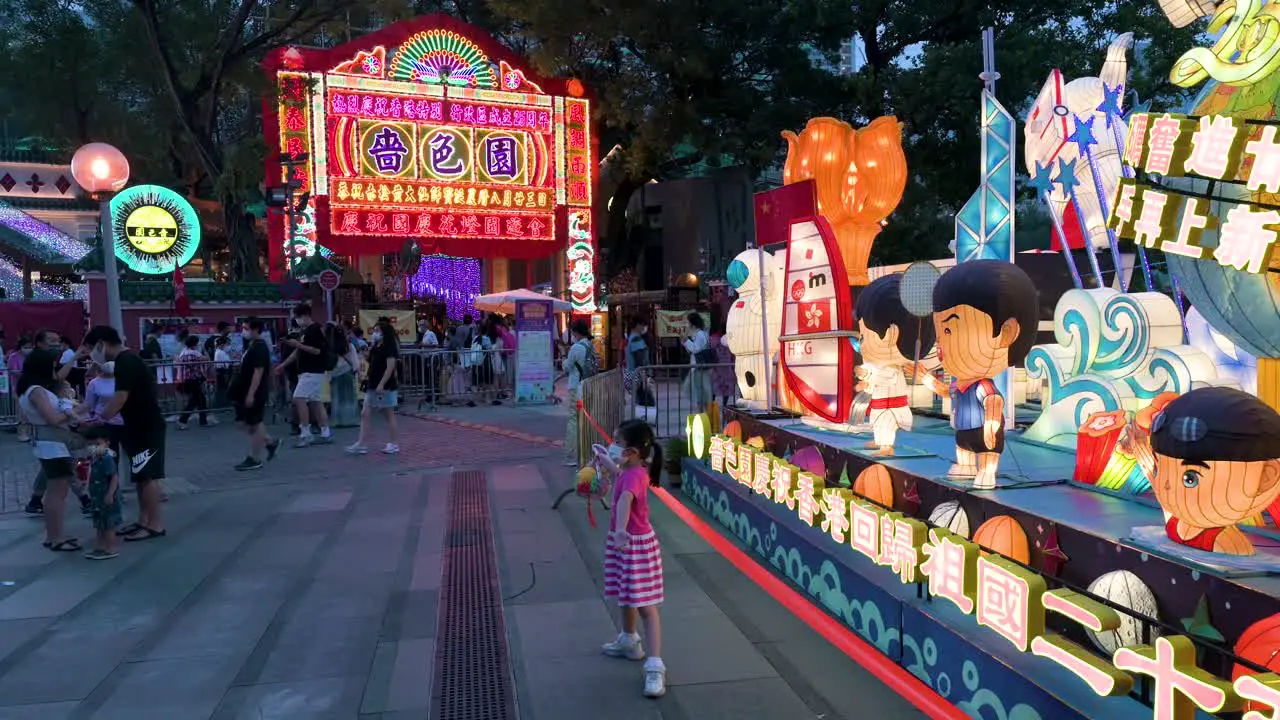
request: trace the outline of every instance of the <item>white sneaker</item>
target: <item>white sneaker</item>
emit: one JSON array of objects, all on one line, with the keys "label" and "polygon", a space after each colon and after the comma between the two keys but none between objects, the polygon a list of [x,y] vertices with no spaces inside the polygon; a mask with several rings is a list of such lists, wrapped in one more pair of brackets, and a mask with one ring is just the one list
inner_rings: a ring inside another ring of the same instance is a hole
[{"label": "white sneaker", "polygon": [[602,651],[606,656],[624,658],[635,661],[645,659],[645,654],[642,643],[638,637],[632,637],[625,633],[620,633],[614,641],[602,645]]},{"label": "white sneaker", "polygon": [[205,424],[208,426],[214,426],[219,424],[219,422],[216,418],[212,417],[207,417]]},{"label": "white sneaker", "polygon": [[295,447],[300,448],[304,448],[313,444],[313,436],[309,435],[299,435],[295,442]]},{"label": "white sneaker", "polygon": [[664,696],[666,689],[665,682],[666,668],[658,658],[650,658],[645,664],[645,679],[643,693],[646,698],[658,698]]},{"label": "white sneaker", "polygon": [[366,455],[369,451],[367,446],[361,443],[356,443],[345,448],[345,452],[352,455]]},{"label": "white sneaker", "polygon": [[398,445],[394,443],[387,443],[382,450],[382,453],[390,455],[399,453],[400,449]]}]

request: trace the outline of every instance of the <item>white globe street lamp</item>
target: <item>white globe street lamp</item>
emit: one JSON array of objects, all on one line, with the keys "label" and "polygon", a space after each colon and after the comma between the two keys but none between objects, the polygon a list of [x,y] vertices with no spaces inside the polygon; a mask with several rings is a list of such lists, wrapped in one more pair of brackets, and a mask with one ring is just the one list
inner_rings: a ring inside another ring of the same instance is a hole
[{"label": "white globe street lamp", "polygon": [[128,160],[118,149],[106,143],[90,143],[79,148],[72,158],[71,167],[73,178],[100,206],[100,234],[102,242],[103,264],[107,292],[108,318],[110,323],[124,338],[124,329],[115,251],[115,241],[109,204],[112,196],[127,185],[130,171]]}]

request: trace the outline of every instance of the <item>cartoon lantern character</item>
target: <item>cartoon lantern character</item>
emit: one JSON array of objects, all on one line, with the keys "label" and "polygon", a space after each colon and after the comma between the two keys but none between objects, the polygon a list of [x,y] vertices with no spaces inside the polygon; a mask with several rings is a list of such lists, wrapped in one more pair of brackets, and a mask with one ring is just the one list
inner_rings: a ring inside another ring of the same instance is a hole
[{"label": "cartoon lantern character", "polygon": [[947,474],[954,478],[973,477],[975,488],[994,489],[999,461],[1005,445],[1004,399],[991,379],[1023,360],[1035,342],[1039,313],[1038,293],[1032,279],[1014,264],[996,260],[976,260],[960,263],[941,276],[933,292],[933,318],[940,364],[953,379],[949,386],[927,373],[921,378],[936,395],[951,397],[951,422],[956,438],[956,462]]},{"label": "cartoon lantern character", "polygon": [[1169,403],[1152,423],[1151,446],[1154,455],[1155,475],[1151,486],[1167,516],[1166,533],[1172,541],[1198,550],[1239,555],[1253,555],[1254,547],[1236,525],[1268,508],[1280,495],[1280,414],[1251,394],[1226,387],[1205,387],[1192,390]]},{"label": "cartoon lantern character", "polygon": [[864,422],[873,431],[873,440],[867,446],[877,448],[876,455],[892,456],[898,429],[911,430],[913,417],[910,409],[905,371],[909,371],[917,353],[929,354],[934,346],[934,329],[932,321],[926,326],[903,306],[900,293],[901,274],[893,274],[876,279],[859,294],[856,307],[861,353],[864,363],[856,371],[859,382],[855,390],[871,395],[865,418],[852,418],[856,422]]},{"label": "cartoon lantern character", "polygon": [[[723,340],[734,355],[735,371],[745,406],[755,409],[767,409],[769,398],[765,383],[765,361],[772,362],[772,357],[778,350],[783,316],[781,289],[784,271],[782,258],[762,250],[752,249],[740,253],[729,265],[726,276],[739,295],[729,309],[726,321],[726,332]],[[766,359],[762,329],[762,312],[767,326],[770,357]],[[765,278],[760,277],[761,260],[764,266]]]}]

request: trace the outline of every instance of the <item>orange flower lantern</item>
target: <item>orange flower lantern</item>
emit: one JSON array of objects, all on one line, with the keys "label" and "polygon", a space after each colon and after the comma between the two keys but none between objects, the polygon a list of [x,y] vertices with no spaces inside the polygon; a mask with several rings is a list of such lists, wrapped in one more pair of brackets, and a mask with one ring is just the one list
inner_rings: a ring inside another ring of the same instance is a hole
[{"label": "orange flower lantern", "polygon": [[862,129],[856,130],[847,123],[830,117],[812,118],[800,135],[785,130],[782,135],[789,145],[784,171],[784,184],[790,184],[811,179],[815,181],[819,212],[827,219],[836,234],[851,286],[863,286],[869,283],[867,268],[870,250],[884,220],[899,204],[906,184],[907,170],[900,125],[894,116],[879,117]]}]

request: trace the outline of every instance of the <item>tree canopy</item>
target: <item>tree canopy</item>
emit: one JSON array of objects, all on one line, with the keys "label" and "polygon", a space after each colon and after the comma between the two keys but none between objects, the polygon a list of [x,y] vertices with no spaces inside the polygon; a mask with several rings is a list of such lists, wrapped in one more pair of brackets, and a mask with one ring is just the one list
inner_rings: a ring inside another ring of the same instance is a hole
[{"label": "tree canopy", "polygon": [[[977,185],[980,29],[996,26],[997,93],[1015,116],[1021,117],[1053,66],[1072,78],[1097,73],[1107,44],[1118,32],[1136,32],[1142,61],[1131,66],[1131,88],[1158,107],[1178,107],[1182,98],[1164,79],[1173,57],[1194,44],[1194,29],[1176,30],[1165,21],[1155,2],[1065,0],[1047,5],[1016,0],[958,0],[952,3],[921,3],[910,0],[684,0],[583,0],[574,3],[540,0],[12,0],[0,13],[7,51],[31,71],[0,75],[0,128],[7,136],[38,135],[69,148],[89,140],[112,141],[132,159],[134,179],[174,186],[221,204],[233,277],[249,279],[258,274],[258,248],[244,211],[264,179],[260,100],[270,91],[257,66],[266,51],[288,44],[331,45],[406,16],[443,11],[485,29],[547,73],[579,77],[596,91],[603,154],[617,145],[625,172],[611,192],[612,208],[603,244],[621,251],[625,234],[624,208],[631,192],[646,180],[686,174],[691,166],[745,165],[755,173],[778,165],[785,147],[778,132],[801,127],[810,116],[833,115],[860,126],[880,114],[895,114],[902,122],[911,176],[905,197],[875,246],[874,260],[890,262],[945,254],[955,212]],[[855,73],[844,77],[830,72],[841,42],[857,35],[865,59]]]}]

